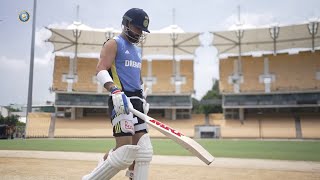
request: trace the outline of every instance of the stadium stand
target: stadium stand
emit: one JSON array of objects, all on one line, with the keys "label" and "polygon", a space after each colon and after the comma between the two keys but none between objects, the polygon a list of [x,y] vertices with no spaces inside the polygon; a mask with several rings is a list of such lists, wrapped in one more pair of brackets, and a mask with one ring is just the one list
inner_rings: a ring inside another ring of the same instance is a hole
[{"label": "stadium stand", "polygon": [[54,64],[53,79],[53,84],[52,86],[54,91],[66,91],[67,89],[67,83],[62,81],[63,77],[64,74],[68,74],[69,70],[69,57],[65,57],[57,56],[56,55]]},{"label": "stadium stand", "polygon": [[291,115],[268,114],[269,115],[265,115],[260,119],[261,123],[260,128],[261,126],[261,138],[296,138],[296,128],[295,126],[294,119]]},{"label": "stadium stand", "polygon": [[[298,138],[298,126],[300,122],[295,120],[292,112],[293,108],[300,109],[300,107],[309,108],[316,108],[319,103],[320,96],[318,92],[320,87],[319,75],[320,63],[320,57],[316,50],[316,53],[308,52],[301,52],[297,54],[290,54],[264,55],[260,57],[242,56],[242,73],[243,81],[240,85],[240,93],[233,93],[234,89],[229,77],[234,74],[236,57],[229,57],[220,61],[220,91],[224,96],[223,104],[224,114],[211,114],[209,124],[221,127],[221,138]],[[97,60],[93,58],[78,58],[77,65],[77,72],[78,80],[74,83],[72,92],[66,92],[67,83],[62,81],[62,76],[69,72],[69,57],[56,57],[55,62],[53,89],[57,92],[56,99],[56,107],[76,113],[72,121],[68,118],[56,118],[54,137],[112,137],[110,123],[105,120],[104,116],[99,117],[82,114],[85,108],[98,109],[107,107],[106,101],[108,94],[105,90],[101,93],[97,92],[98,85],[94,82],[95,68]],[[175,86],[172,80],[173,76],[173,60],[159,60],[155,59],[150,61],[142,60],[142,76],[147,78],[151,74],[156,80],[152,85],[152,92],[147,99],[152,107],[149,114],[189,136],[194,137],[194,125],[205,124],[204,117],[190,116],[192,104],[190,96],[193,92],[193,60],[180,60],[180,75],[185,78],[185,83],[181,85],[181,94],[175,94]],[[301,138],[320,138],[317,130],[318,118],[301,117]],[[266,93],[265,85],[260,77],[267,73],[274,75],[274,81],[270,81],[270,92]],[[151,137],[164,137],[162,134],[150,128]],[[256,115],[261,111],[266,111],[265,107],[269,109],[271,114]],[[177,118],[189,119],[170,121]],[[174,106],[179,108],[173,112]],[[278,111],[284,111],[284,113],[275,113]]]},{"label": "stadium stand", "polygon": [[[152,67],[151,65],[150,70],[149,70],[148,61],[149,60],[143,60],[142,67],[142,76],[146,78],[147,76],[148,78],[148,71],[152,72],[150,77],[155,77],[156,79],[152,87],[152,93],[157,94],[174,94],[175,92],[175,86],[173,82],[172,81],[173,76],[174,78],[173,69],[173,61],[171,60],[156,60],[156,59],[151,61]],[[191,60],[180,60],[180,76],[184,78],[185,82],[181,85],[181,93],[186,94],[191,94],[194,92],[193,83],[193,61]]]},{"label": "stadium stand", "polygon": [[239,120],[229,120],[222,119],[218,120],[214,120],[212,124],[220,126],[221,136],[223,138],[258,138],[259,136],[259,124],[257,120],[251,120],[253,119],[247,120],[246,118],[246,120],[242,122]]},{"label": "stadium stand", "polygon": [[264,92],[264,84],[260,83],[259,82],[259,76],[264,73],[264,59],[261,57],[257,58],[247,57],[249,56],[245,56],[243,57],[242,58],[242,65],[243,69],[242,74],[243,72],[244,81],[242,85],[241,83],[241,91],[244,92],[250,92],[253,90],[259,92]]},{"label": "stadium stand", "polygon": [[[51,131],[54,137],[112,137],[112,127],[107,119],[106,108],[108,108],[107,101],[109,94],[106,90],[97,84],[95,78],[95,71],[97,63],[97,58],[90,58],[78,57],[75,62],[74,75],[75,78],[73,82],[68,84],[66,78],[70,73],[70,57],[55,56],[52,88],[55,93],[55,98],[56,118],[54,124],[54,131]],[[175,93],[176,89],[173,79],[173,61],[165,59],[153,59],[150,61],[142,60],[142,78],[150,76],[155,77],[155,81],[152,85],[152,93],[148,95],[148,102],[150,106],[149,114],[157,116],[161,119],[190,119],[192,104],[191,95],[194,91],[193,76],[193,60],[179,60],[180,74],[183,80],[181,86],[180,93]],[[186,129],[187,134],[193,135],[193,127],[186,127],[182,126]],[[162,137],[162,135],[158,135],[155,131],[156,136]],[[190,120],[191,125],[194,122]]]},{"label": "stadium stand", "polygon": [[148,60],[142,60],[142,63],[141,68],[142,66],[141,71],[141,76],[143,77],[147,77],[148,75]]},{"label": "stadium stand", "polygon": [[[81,138],[104,137],[112,137],[112,126],[108,117],[104,116],[94,116],[96,117],[91,116],[91,117],[80,118],[73,120],[62,118],[56,118],[54,138]],[[157,119],[171,127],[178,130],[182,132],[186,135],[192,137],[194,136],[194,125],[204,124],[204,115],[193,115],[193,119],[181,120],[177,120],[173,121],[162,117]],[[152,137],[158,137],[162,138],[166,137],[158,131],[153,129],[154,128],[149,128],[151,138]]]},{"label": "stadium stand", "polygon": [[83,92],[96,92],[97,90],[97,84],[93,82],[93,79],[95,75],[96,71],[95,71],[98,60],[99,59],[89,58],[78,58],[77,61],[77,69],[78,81],[75,83],[74,84],[73,89],[74,87],[74,91]]},{"label": "stadium stand", "polygon": [[319,139],[320,137],[320,130],[319,132],[320,126],[320,114],[316,114],[318,115],[305,115],[301,117],[301,125],[303,139],[304,138]]},{"label": "stadium stand", "polygon": [[[273,91],[291,91],[312,90],[320,90],[320,83],[319,78],[317,81],[316,74],[319,70],[320,64],[320,57],[319,52],[312,53],[310,52],[300,52],[302,53],[292,55],[286,54],[280,54],[276,56],[269,56],[270,67],[270,71],[276,74],[276,81],[274,82]],[[289,64],[290,68],[287,68]]]},{"label": "stadium stand", "polygon": [[[205,119],[204,115],[198,114],[193,114],[191,119],[182,119],[173,121],[165,118],[158,118],[156,119],[171,127],[181,132],[185,135],[190,137],[194,137],[194,126],[199,125],[201,125],[205,124]],[[152,128],[149,128],[150,136],[153,137],[157,137],[164,138],[165,136],[158,131]]]},{"label": "stadium stand", "polygon": [[224,138],[285,138],[287,139],[296,138],[296,131],[295,127],[294,118],[284,114],[253,115],[247,116],[245,120],[241,121],[238,119],[224,119],[223,114],[211,114],[210,117],[210,124],[220,126],[221,132],[221,137]]},{"label": "stadium stand", "polygon": [[97,116],[97,117],[92,116],[92,117],[79,118],[75,120],[73,120],[62,118],[57,118],[56,120],[54,137],[59,138],[75,138],[73,137],[81,138],[102,137],[112,137],[112,126],[109,119],[106,117],[101,117]]},{"label": "stadium stand", "polygon": [[33,113],[29,113],[28,116],[28,125],[26,135],[27,138],[47,138],[49,134],[49,130],[51,119],[51,113],[44,113],[37,112]]},{"label": "stadium stand", "polygon": [[181,60],[180,63],[180,72],[181,76],[185,77],[186,79],[186,83],[182,85],[181,89],[182,89],[181,93],[189,93],[189,94],[194,92],[194,83],[193,78],[194,80],[194,74],[193,67],[194,65],[192,60]]},{"label": "stadium stand", "polygon": [[[218,121],[214,121],[215,124],[221,125],[221,133],[222,137],[242,137],[279,138],[320,138],[317,129],[319,123],[316,117],[319,112],[320,86],[320,55],[319,51],[313,52],[309,51],[292,54],[285,53],[274,55],[264,55],[260,57],[248,56],[242,56],[241,60],[242,64],[242,69],[243,81],[240,85],[240,92],[235,92],[232,83],[229,79],[235,71],[234,66],[237,57],[231,56],[220,61],[220,91],[223,95],[224,120]],[[241,129],[246,129],[242,132],[250,131],[250,126],[253,128],[258,127],[258,131],[252,131],[250,136],[241,133]],[[260,79],[265,75],[271,77],[270,81],[266,82]],[[270,83],[270,91],[266,91],[266,83]],[[306,113],[306,117],[301,115]]]},{"label": "stadium stand", "polygon": [[215,121],[223,120],[224,118],[224,114],[220,113],[211,113],[213,114],[209,114],[209,123],[211,124],[215,124]]},{"label": "stadium stand", "polygon": [[169,93],[173,94],[175,90],[175,86],[171,83],[171,78],[173,74],[172,73],[173,61],[169,60],[153,60],[152,63],[152,76],[156,77],[157,81],[157,83],[153,85],[152,90],[153,93],[155,94],[160,93],[158,94],[165,93]]},{"label": "stadium stand", "polygon": [[[170,59],[143,59],[142,64],[142,77],[146,85],[151,88],[152,92],[147,98],[150,105],[149,115],[158,119],[192,137],[194,136],[193,126],[206,123],[221,127],[221,138],[320,138],[317,130],[319,126],[318,117],[320,100],[320,50],[311,43],[307,29],[292,32],[287,30],[303,27],[294,25],[290,27],[281,27],[279,42],[272,39],[269,28],[264,29],[265,35],[260,34],[256,37],[255,32],[262,32],[261,29],[256,30],[245,30],[241,48],[238,39],[231,40],[231,47],[227,47],[225,42],[235,37],[229,36],[224,37],[224,32],[214,33],[217,47],[220,55],[228,55],[219,61],[220,78],[219,83],[220,92],[223,96],[222,105],[224,114],[213,114],[209,116],[209,123],[196,115],[191,115],[192,103],[191,95],[194,93],[193,60],[181,60],[175,63]],[[52,89],[56,94],[55,102],[56,114],[60,116],[56,122],[54,137],[101,137],[110,136],[110,123],[105,123],[106,114],[101,116],[107,107],[107,100],[109,93],[95,82],[95,68],[98,58],[90,58],[78,57],[73,74],[76,78],[67,76],[70,83],[66,83],[66,75],[70,75],[69,58],[56,56],[55,60]],[[295,48],[303,48],[299,46],[309,46],[299,52],[289,53],[286,49]],[[164,137],[160,133],[150,129],[151,136]],[[304,32],[308,33],[303,41],[297,37]],[[239,49],[242,61],[239,61],[237,54]],[[96,114],[86,113],[89,108],[91,112],[100,111]],[[253,55],[252,51],[259,51],[260,55]],[[175,73],[174,65],[180,69]],[[262,43],[259,38],[266,38]],[[226,36],[231,32],[225,32]],[[91,127],[90,130],[84,127]]]},{"label": "stadium stand", "polygon": [[228,82],[228,77],[234,73],[234,64],[235,58],[231,59],[231,58],[227,59],[220,60],[219,65],[219,71],[220,77],[219,84],[220,92],[223,93],[231,92],[233,91],[233,87],[231,83],[230,85]]},{"label": "stadium stand", "polygon": [[[241,59],[243,69],[242,72],[244,81],[241,85],[241,92],[255,93],[264,92],[264,84],[259,82],[259,76],[264,73],[264,59],[268,58],[269,72],[275,75],[276,80],[272,83],[271,90],[273,92],[303,91],[320,90],[320,85],[319,76],[317,79],[317,73],[319,73],[320,61],[320,54],[318,50],[314,53],[310,52],[301,52],[297,54],[288,54],[286,53],[274,55],[265,55],[261,57],[246,56],[242,56],[242,61]],[[220,61],[220,89],[222,93],[233,93],[232,85],[228,81],[228,77],[234,73],[234,62],[238,57],[229,57]],[[287,67],[290,65],[290,68]]]}]

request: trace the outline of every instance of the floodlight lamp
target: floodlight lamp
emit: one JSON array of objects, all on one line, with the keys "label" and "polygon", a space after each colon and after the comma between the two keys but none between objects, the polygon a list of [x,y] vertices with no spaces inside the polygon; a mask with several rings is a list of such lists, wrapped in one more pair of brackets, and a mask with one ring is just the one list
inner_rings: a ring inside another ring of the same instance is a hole
[{"label": "floodlight lamp", "polygon": [[272,39],[277,39],[278,38],[280,29],[279,26],[274,26],[270,28],[269,29],[270,35]]},{"label": "floodlight lamp", "polygon": [[108,39],[112,38],[114,35],[114,33],[110,31],[109,32],[105,32],[105,38]]},{"label": "floodlight lamp", "polygon": [[243,29],[239,29],[236,31],[236,35],[239,39],[239,37],[242,38],[244,34],[244,30]]},{"label": "floodlight lamp", "polygon": [[81,31],[78,29],[73,29],[73,36],[79,38],[81,34]]},{"label": "floodlight lamp", "polygon": [[170,35],[170,36],[172,40],[176,40],[178,36],[179,35],[175,32],[172,32]]},{"label": "floodlight lamp", "polygon": [[309,22],[308,26],[309,32],[311,35],[314,34],[318,33],[317,32],[318,26],[318,22],[314,21],[310,21],[312,22]]}]

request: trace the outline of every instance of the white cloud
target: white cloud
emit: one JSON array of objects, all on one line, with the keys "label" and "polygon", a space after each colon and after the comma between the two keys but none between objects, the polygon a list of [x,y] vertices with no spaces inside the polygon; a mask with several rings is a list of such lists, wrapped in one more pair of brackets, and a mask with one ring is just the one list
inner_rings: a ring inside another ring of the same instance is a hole
[{"label": "white cloud", "polygon": [[1,56],[0,59],[0,65],[1,63],[0,69],[5,70],[5,69],[9,69],[14,71],[18,71],[25,70],[27,67],[27,61],[22,59],[15,59],[9,58],[5,56]]},{"label": "white cloud", "polygon": [[[29,63],[30,58],[29,57],[22,59],[15,59],[4,56],[1,56],[0,59],[0,64],[1,64],[0,68],[3,69],[9,69],[13,71],[18,71],[28,69],[30,64]],[[52,53],[50,52],[48,52],[41,57],[35,57],[34,62],[34,66],[38,66],[42,67],[45,66],[49,66],[52,61]]]},{"label": "white cloud", "polygon": [[43,56],[35,58],[34,74],[33,87],[34,87],[33,92],[33,103],[36,104],[42,104],[46,101],[49,100],[53,101],[54,97],[52,93],[51,95],[48,89],[52,86],[53,78],[53,65],[54,67],[53,54],[50,52],[46,52]]},{"label": "white cloud", "polygon": [[[0,105],[7,105],[11,103],[19,103],[27,104],[27,98],[29,78],[29,57],[22,59],[16,59],[4,56],[0,56],[0,78],[1,86],[0,101]],[[43,102],[47,100],[52,100],[53,98],[52,94],[49,94],[48,88],[51,86],[52,82],[53,61],[51,61],[52,53],[48,52],[41,56],[35,57],[34,64],[33,92],[33,102]]]},{"label": "white cloud", "polygon": [[5,56],[1,56],[0,59],[0,83],[1,81],[0,105],[7,105],[10,103],[17,103],[26,102],[27,98],[26,97],[28,88],[27,84],[28,80],[28,65],[26,61],[22,59],[15,59],[9,58]]},{"label": "white cloud", "polygon": [[35,39],[35,43],[36,47],[39,47],[44,49],[49,47],[47,43],[44,41],[47,40],[49,37],[50,39],[51,33],[51,32],[45,28],[41,28],[36,30]]},{"label": "white cloud", "polygon": [[[29,79],[29,75],[30,57],[28,56],[22,59],[15,59],[10,57],[4,56],[0,56],[0,80],[2,83],[2,88],[0,94],[0,105],[6,105],[10,103],[22,103],[26,104],[27,98],[28,87]],[[35,41],[36,49],[34,61],[33,94],[33,103],[41,104],[47,100],[53,100],[53,94],[50,94],[48,89],[52,85],[53,65],[53,59],[54,55],[52,54],[53,46],[49,43],[45,42],[51,35],[50,31],[43,27],[44,28],[38,28],[36,31]],[[47,26],[49,28],[66,28],[71,24],[64,22],[60,23],[53,23]],[[94,56],[98,56],[95,54],[90,54],[87,56]]]},{"label": "white cloud", "polygon": [[[247,29],[249,28],[266,27],[272,24],[277,23],[276,19],[272,14],[266,13],[259,14],[255,13],[243,13],[245,14],[241,14],[241,24],[243,24],[243,28]],[[238,16],[237,14],[233,14],[227,18],[224,22],[224,25],[225,29],[230,29],[228,30],[236,29],[237,27],[238,20]]]},{"label": "white cloud", "polygon": [[35,66],[45,67],[50,66],[53,61],[52,62],[53,54],[49,51],[47,52],[45,52],[47,53],[43,55],[45,56],[39,57],[35,57],[34,62],[37,65]]},{"label": "white cloud", "polygon": [[[53,49],[52,45],[49,45],[52,43],[48,43],[44,41],[48,39],[49,39],[51,35],[51,32],[47,29],[44,27],[40,28],[37,28],[36,30],[35,39],[35,43],[36,47],[41,47],[39,48],[51,50]],[[50,28],[67,28],[70,24],[66,22],[63,22],[59,23],[53,23],[48,25],[47,27]]]},{"label": "white cloud", "polygon": [[65,22],[58,22],[60,23],[54,22],[56,23],[52,23],[47,26],[49,28],[67,28],[70,24],[71,23]]}]

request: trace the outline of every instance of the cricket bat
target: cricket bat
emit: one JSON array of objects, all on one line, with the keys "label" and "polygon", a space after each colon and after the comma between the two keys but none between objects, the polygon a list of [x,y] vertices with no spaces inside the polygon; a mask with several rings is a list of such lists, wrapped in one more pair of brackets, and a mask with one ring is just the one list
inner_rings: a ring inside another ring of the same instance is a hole
[{"label": "cricket bat", "polygon": [[213,162],[214,158],[210,153],[194,140],[184,135],[178,131],[168,126],[163,123],[148,116],[142,113],[131,107],[129,107],[129,109],[133,114],[137,116],[143,120],[148,124],[157,130],[180,145],[184,148],[186,149],[201,160],[208,165],[209,165]]}]

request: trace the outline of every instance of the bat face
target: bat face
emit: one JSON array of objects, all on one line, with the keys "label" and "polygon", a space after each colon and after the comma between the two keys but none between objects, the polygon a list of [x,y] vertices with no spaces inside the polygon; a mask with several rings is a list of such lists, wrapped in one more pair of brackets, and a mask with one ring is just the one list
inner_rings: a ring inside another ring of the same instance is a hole
[{"label": "bat face", "polygon": [[168,137],[186,149],[190,152],[208,165],[212,163],[214,159],[214,157],[198,143],[192,139],[184,135],[178,131],[168,126],[161,122],[146,116],[147,117],[145,121],[153,127],[155,128]]},{"label": "bat face", "polygon": [[177,143],[197,157],[208,165],[212,163],[214,159],[214,157],[206,150],[199,144],[194,140],[184,135],[178,131],[168,126],[163,123],[148,116],[132,108],[129,108],[131,112],[137,116],[142,119],[151,126],[159,131],[167,137],[171,139]]},{"label": "bat face", "polygon": [[153,123],[160,128],[161,128],[176,135],[176,136],[180,137],[184,136],[183,134],[176,130],[166,125],[161,122],[154,119],[152,119],[148,120],[152,123]]}]

